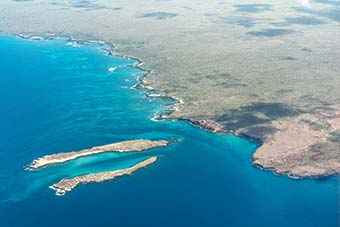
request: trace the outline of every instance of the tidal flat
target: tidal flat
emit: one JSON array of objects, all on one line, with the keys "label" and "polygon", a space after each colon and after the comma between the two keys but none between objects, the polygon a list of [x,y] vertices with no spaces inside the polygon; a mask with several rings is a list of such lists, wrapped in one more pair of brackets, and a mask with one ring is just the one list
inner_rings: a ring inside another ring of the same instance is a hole
[{"label": "tidal flat", "polygon": [[[144,85],[160,91],[166,95],[178,98],[184,102],[169,117],[177,119],[185,119],[195,122],[209,122],[221,131],[230,132],[242,131],[242,135],[259,139],[265,144],[274,143],[273,136],[278,138],[278,132],[287,131],[291,121],[296,121],[306,114],[311,114],[316,117],[323,117],[318,113],[325,111],[335,112],[340,100],[339,80],[340,34],[339,23],[340,7],[337,1],[293,1],[285,2],[273,0],[259,1],[250,0],[246,1],[182,1],[178,0],[166,1],[111,1],[102,0],[94,1],[45,1],[39,0],[23,1],[1,0],[0,31],[5,34],[21,34],[41,36],[66,36],[82,40],[99,40],[114,45],[114,53],[127,56],[133,56],[143,61],[143,67],[151,71],[143,81]],[[304,168],[298,164],[301,158],[331,165],[329,174],[339,173],[340,154],[329,147],[339,146],[338,142],[331,139],[335,131],[330,127],[324,127],[325,135],[314,143],[307,144],[306,150],[315,150],[316,146],[320,155],[316,156],[304,149],[294,148],[296,152],[291,158],[295,160],[293,168]],[[277,160],[284,160],[287,149],[284,145],[278,154]],[[286,162],[280,162],[270,168],[282,166]],[[310,168],[317,167],[311,162],[306,164]],[[321,145],[324,141],[331,146]],[[321,171],[320,176],[328,175]],[[274,122],[280,122],[280,127]],[[324,165],[321,169],[329,168]],[[317,172],[312,176],[318,176]]]}]

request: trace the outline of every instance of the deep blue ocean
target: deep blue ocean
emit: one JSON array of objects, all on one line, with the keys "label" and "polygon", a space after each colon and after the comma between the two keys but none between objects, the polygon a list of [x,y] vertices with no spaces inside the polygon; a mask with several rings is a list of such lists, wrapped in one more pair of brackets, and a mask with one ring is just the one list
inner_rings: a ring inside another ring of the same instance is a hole
[{"label": "deep blue ocean", "polygon": [[[151,121],[153,116],[167,110],[171,100],[146,98],[147,91],[132,88],[146,72],[136,67],[137,62],[132,59],[109,56],[100,45],[74,45],[66,39],[46,40],[26,40],[16,37],[0,36],[0,227],[47,226],[67,226],[168,227],[183,226],[208,227],[222,226],[241,227],[249,226],[284,227],[308,227],[339,226],[339,185],[338,178],[295,180],[256,168],[251,164],[251,155],[259,145],[255,142],[228,134],[214,134],[195,127],[183,121]],[[52,166],[36,171],[25,171],[24,167],[34,159],[47,154],[83,149],[129,139],[156,139],[181,140],[173,145],[144,152],[119,154],[113,153],[80,158],[64,164]],[[58,197],[48,186],[66,177],[127,167],[154,155],[160,157],[156,163],[133,174],[102,183],[82,185],[62,197]],[[109,71],[109,67],[117,67],[113,73]]]}]

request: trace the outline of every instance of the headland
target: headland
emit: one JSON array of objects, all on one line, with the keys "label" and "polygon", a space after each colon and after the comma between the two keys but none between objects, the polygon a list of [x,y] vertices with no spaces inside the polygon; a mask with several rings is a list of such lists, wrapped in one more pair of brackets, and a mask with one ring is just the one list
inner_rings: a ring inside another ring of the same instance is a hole
[{"label": "headland", "polygon": [[[182,101],[168,117],[176,119],[185,119],[213,131],[235,132],[260,139],[264,147],[261,153],[268,153],[262,159],[266,159],[272,154],[270,138],[277,137],[284,129],[276,126],[279,123],[290,128],[293,121],[303,118],[306,114],[314,115],[340,104],[339,74],[340,40],[339,18],[340,10],[339,4],[331,4],[327,1],[315,1],[309,6],[304,5],[299,1],[268,1],[264,9],[256,0],[250,0],[243,4],[236,0],[226,2],[198,0],[194,5],[187,2],[166,3],[155,0],[144,2],[135,0],[118,3],[98,0],[95,6],[74,6],[68,1],[59,4],[39,3],[35,1],[1,1],[0,32],[6,34],[20,34],[37,39],[41,37],[65,36],[80,40],[97,40],[113,45],[113,53],[124,56],[133,56],[143,61],[143,68],[150,70],[147,79],[143,79],[144,87],[152,87],[168,96],[175,97]],[[332,171],[317,171],[312,174],[301,174],[301,177],[312,175],[316,177],[339,173],[340,153],[332,151],[340,144],[335,141],[326,127],[324,137],[320,136],[320,141],[329,141],[321,146],[322,152],[316,156],[295,148],[300,157],[308,157],[305,162],[293,161],[289,169],[306,169],[306,162],[321,163],[325,160],[329,160]],[[291,130],[285,130],[285,134],[295,142],[299,144]],[[292,149],[281,143],[282,154]],[[264,167],[279,167],[278,162],[267,161],[273,163]],[[280,163],[284,162],[289,163],[291,159],[281,159]],[[259,160],[257,153],[253,160]]]}]

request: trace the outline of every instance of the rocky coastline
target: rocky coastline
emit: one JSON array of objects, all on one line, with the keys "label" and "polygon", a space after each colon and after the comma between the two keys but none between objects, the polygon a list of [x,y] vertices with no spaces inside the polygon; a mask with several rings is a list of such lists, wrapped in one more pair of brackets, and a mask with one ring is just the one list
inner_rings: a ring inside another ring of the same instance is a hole
[{"label": "rocky coastline", "polygon": [[80,157],[92,155],[101,153],[110,152],[134,152],[146,150],[154,148],[167,146],[170,142],[163,140],[156,141],[139,139],[140,140],[134,140],[119,142],[101,146],[93,147],[89,149],[83,149],[85,150],[66,152],[53,154],[44,156],[40,158],[34,160],[25,168],[28,170],[36,170],[49,165],[62,163],[79,158]]},{"label": "rocky coastline", "polygon": [[293,178],[317,178],[340,174],[339,146],[336,144],[339,140],[340,124],[340,108],[336,105],[330,110],[326,111],[322,110],[314,114],[303,114],[295,118],[283,120],[274,121],[271,126],[275,128],[275,132],[264,139],[262,146],[257,149],[252,158],[254,165],[258,166],[262,168],[271,170],[280,175],[287,175]]},{"label": "rocky coastline", "polygon": [[78,176],[73,178],[67,178],[63,179],[59,182],[50,186],[50,188],[56,191],[56,195],[61,196],[65,195],[65,193],[72,191],[74,188],[81,184],[96,183],[115,179],[115,178],[126,175],[130,175],[136,171],[140,169],[144,168],[156,162],[158,157],[154,156],[153,156],[128,168],[111,171],[97,173]]},{"label": "rocky coastline", "polygon": [[[145,95],[148,98],[161,98],[174,100],[168,111],[153,118],[156,120],[170,119],[187,121],[193,125],[212,132],[232,133],[237,136],[241,136],[259,142],[261,145],[252,156],[253,164],[262,169],[270,170],[279,175],[286,175],[292,178],[302,179],[305,178],[318,178],[332,175],[336,175],[340,173],[340,169],[338,157],[336,154],[328,160],[330,156],[323,146],[322,148],[321,155],[321,165],[316,163],[320,160],[308,161],[303,165],[299,160],[305,158],[309,159],[314,154],[310,154],[305,150],[315,150],[316,146],[329,138],[329,133],[338,130],[338,126],[333,130],[324,129],[324,134],[317,139],[300,147],[293,149],[296,154],[288,158],[284,154],[291,151],[289,147],[283,146],[273,152],[276,146],[281,146],[284,138],[278,139],[284,130],[287,137],[292,137],[297,132],[292,132],[291,123],[299,125],[301,122],[308,121],[310,116],[322,118],[332,118],[334,123],[340,119],[338,106],[331,108],[336,114],[333,114],[326,110],[322,110],[318,113],[301,115],[300,117],[282,119],[277,121],[273,121],[268,124],[258,125],[248,128],[239,128],[236,130],[230,129],[218,120],[206,118],[198,119],[189,116],[185,118],[177,116],[177,113],[181,107],[184,101],[172,95],[165,93],[160,93],[150,85],[150,83],[146,78],[152,71],[142,68],[143,62],[137,58],[127,55],[119,55],[114,52],[115,48],[112,44],[110,49],[106,49],[109,55],[122,56],[134,59],[139,63],[135,66],[147,71],[146,75],[138,79],[138,83],[133,88],[147,90],[151,93]],[[50,158],[44,156],[33,161],[26,169],[33,170],[52,164],[64,162],[56,160],[50,163],[44,164],[46,158]],[[53,39],[57,37],[53,34],[47,36],[43,35],[39,36],[19,35],[21,38],[30,39],[42,39],[44,38]],[[104,41],[87,41],[70,38],[70,39],[83,44],[92,43],[97,43],[104,45]],[[263,128],[270,128],[273,130],[264,134],[261,132]],[[331,162],[329,168],[325,168],[328,164],[323,162],[325,159]],[[275,153],[272,158],[267,155]],[[290,138],[293,140],[299,140],[299,138]],[[312,129],[308,133],[314,133]]]}]

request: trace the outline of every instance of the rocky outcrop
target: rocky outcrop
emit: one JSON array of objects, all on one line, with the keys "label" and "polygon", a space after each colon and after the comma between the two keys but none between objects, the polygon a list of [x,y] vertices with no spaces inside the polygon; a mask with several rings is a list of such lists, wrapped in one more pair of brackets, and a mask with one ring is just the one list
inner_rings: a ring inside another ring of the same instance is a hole
[{"label": "rocky outcrop", "polygon": [[29,164],[26,169],[31,170],[35,170],[48,165],[56,164],[65,162],[76,159],[80,157],[91,155],[108,152],[125,152],[140,151],[154,148],[159,147],[168,146],[169,142],[164,140],[156,141],[149,140],[145,140],[139,139],[141,140],[134,140],[126,141],[100,146],[95,147],[78,151],[74,151],[43,156],[43,157],[36,159]]},{"label": "rocky outcrop", "polygon": [[147,159],[134,165],[131,167],[125,169],[121,169],[112,171],[103,172],[79,176],[72,178],[63,179],[59,182],[50,186],[50,188],[56,191],[56,195],[62,196],[63,195],[67,192],[71,191],[76,187],[81,184],[96,183],[114,179],[121,176],[125,175],[129,175],[140,169],[152,164],[157,161],[157,157],[154,156]]},{"label": "rocky outcrop", "polygon": [[192,124],[200,127],[213,132],[223,132],[224,130],[222,125],[215,121],[211,120],[189,120],[190,124],[191,122]]}]

